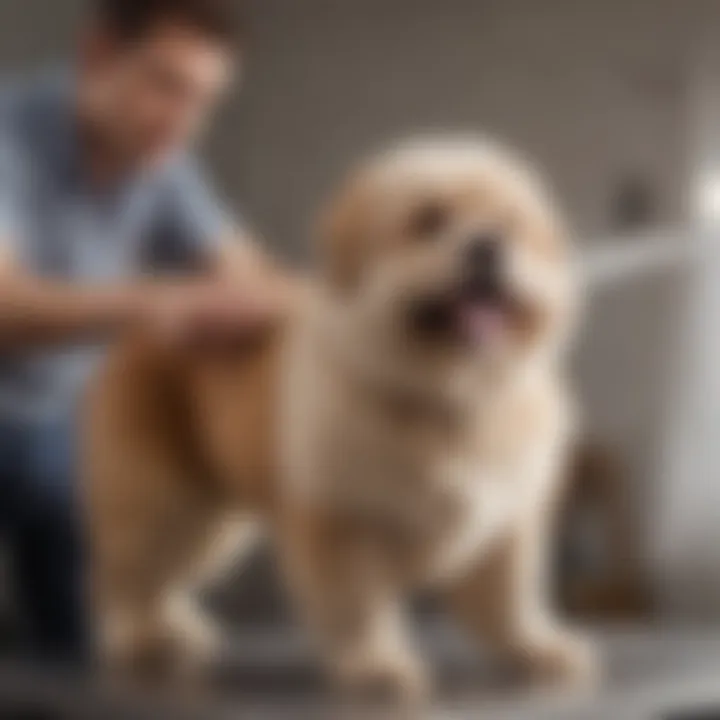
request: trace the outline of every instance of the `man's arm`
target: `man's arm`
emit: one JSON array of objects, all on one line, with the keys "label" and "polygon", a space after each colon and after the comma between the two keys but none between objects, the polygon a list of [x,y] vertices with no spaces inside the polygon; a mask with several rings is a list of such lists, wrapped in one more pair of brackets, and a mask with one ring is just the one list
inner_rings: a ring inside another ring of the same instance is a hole
[{"label": "man's arm", "polygon": [[239,340],[273,325],[275,320],[286,313],[298,295],[299,283],[280,268],[243,233],[226,233],[218,211],[213,219],[212,199],[198,176],[179,176],[182,182],[172,195],[169,218],[177,228],[174,236],[181,254],[205,258],[205,270],[194,279],[131,281],[114,285],[77,284],[38,277],[21,266],[11,252],[15,238],[0,239],[0,353],[102,340],[130,328],[149,328],[173,341],[192,342]]},{"label": "man's arm", "polygon": [[96,339],[123,328],[141,322],[148,317],[152,294],[148,288],[140,285],[84,287],[37,278],[23,270],[13,259],[6,245],[4,250],[0,249],[0,352]]},{"label": "man's arm", "polygon": [[240,340],[269,326],[289,305],[293,284],[289,277],[274,268],[259,251],[228,251],[217,252],[212,273],[196,280],[158,281],[147,280],[107,286],[64,283],[40,278],[24,271],[12,259],[7,251],[0,253],[0,352],[43,348],[106,339],[119,332],[134,328],[145,328],[178,342]]}]

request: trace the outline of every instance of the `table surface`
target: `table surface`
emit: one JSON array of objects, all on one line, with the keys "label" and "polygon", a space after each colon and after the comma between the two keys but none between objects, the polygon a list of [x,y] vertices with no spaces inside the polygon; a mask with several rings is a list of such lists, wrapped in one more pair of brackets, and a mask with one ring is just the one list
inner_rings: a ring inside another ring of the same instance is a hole
[{"label": "table surface", "polygon": [[[437,701],[420,716],[448,720],[482,717],[504,720],[632,720],[682,717],[684,713],[718,708],[710,717],[720,717],[720,627],[607,629],[595,632],[602,647],[608,672],[602,687],[586,697],[563,697],[531,692],[498,673],[494,663],[482,661],[463,639],[444,627],[425,629],[421,641],[437,672],[439,688]],[[155,720],[246,718],[274,720],[398,717],[388,710],[342,706],[327,691],[314,667],[304,641],[291,630],[242,631],[232,636],[232,651],[217,672],[216,687],[212,692],[177,688],[150,696],[85,678],[51,677],[16,666],[0,666],[0,717],[10,716],[10,711],[47,708],[55,711],[38,717],[125,719],[144,718]]]}]

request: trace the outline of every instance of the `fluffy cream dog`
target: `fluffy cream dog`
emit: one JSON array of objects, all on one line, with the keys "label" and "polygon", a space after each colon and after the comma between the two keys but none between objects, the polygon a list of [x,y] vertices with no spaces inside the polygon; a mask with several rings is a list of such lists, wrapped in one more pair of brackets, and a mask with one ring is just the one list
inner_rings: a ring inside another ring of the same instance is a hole
[{"label": "fluffy cream dog", "polygon": [[146,339],[134,339],[116,352],[91,397],[86,462],[93,550],[93,582],[104,651],[109,659],[130,663],[151,658],[178,661],[211,652],[215,636],[192,602],[192,590],[244,546],[259,521],[275,534],[289,586],[329,671],[350,688],[380,685],[411,695],[426,690],[426,673],[404,625],[402,601],[416,588],[435,586],[447,599],[447,607],[478,637],[525,663],[537,675],[561,681],[586,680],[593,672],[590,648],[556,620],[547,603],[544,565],[562,473],[562,460],[574,423],[563,379],[562,358],[576,303],[565,232],[554,206],[531,171],[508,152],[486,142],[455,139],[410,143],[370,161],[345,184],[323,222],[320,272],[283,327],[259,344],[219,358],[184,355]]}]

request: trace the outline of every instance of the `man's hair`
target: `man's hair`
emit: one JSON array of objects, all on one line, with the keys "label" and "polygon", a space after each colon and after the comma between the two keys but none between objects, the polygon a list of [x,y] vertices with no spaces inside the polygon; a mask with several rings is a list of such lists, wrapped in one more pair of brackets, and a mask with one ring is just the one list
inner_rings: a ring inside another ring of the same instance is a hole
[{"label": "man's hair", "polygon": [[241,29],[236,6],[237,0],[94,0],[97,19],[103,27],[123,41],[131,42],[140,39],[159,25],[166,22],[178,22],[197,30],[215,40],[233,47],[239,44],[241,37]]}]

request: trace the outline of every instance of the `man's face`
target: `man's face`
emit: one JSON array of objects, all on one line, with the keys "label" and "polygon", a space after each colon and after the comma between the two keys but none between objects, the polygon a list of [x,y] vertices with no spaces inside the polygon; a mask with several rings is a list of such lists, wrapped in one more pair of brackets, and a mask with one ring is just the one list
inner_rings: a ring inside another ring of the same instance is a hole
[{"label": "man's face", "polygon": [[174,151],[192,142],[231,82],[233,71],[233,57],[229,48],[196,30],[173,23],[166,23],[149,32],[144,38],[132,43],[121,43],[97,29],[90,37],[84,59],[85,76],[88,80],[90,106],[102,125],[100,130],[104,140],[123,162],[138,165],[153,165]]}]

